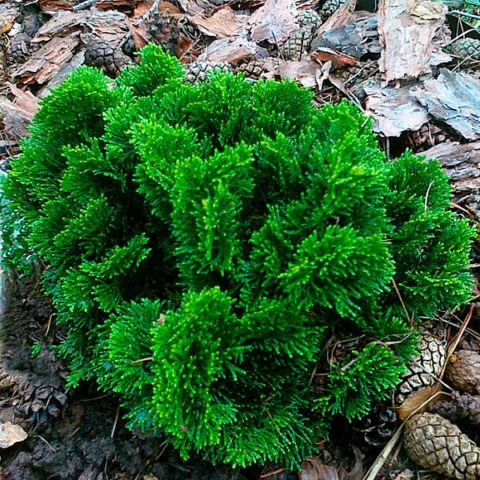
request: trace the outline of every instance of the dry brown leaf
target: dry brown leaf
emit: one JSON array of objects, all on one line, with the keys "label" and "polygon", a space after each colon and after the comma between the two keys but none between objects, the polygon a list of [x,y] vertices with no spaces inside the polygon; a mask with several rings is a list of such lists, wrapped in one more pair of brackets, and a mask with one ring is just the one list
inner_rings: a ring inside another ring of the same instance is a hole
[{"label": "dry brown leaf", "polygon": [[210,44],[198,59],[200,61],[206,61],[222,63],[236,64],[244,60],[254,56],[258,48],[256,44],[243,38],[237,38],[233,40],[227,39],[220,39],[215,41]]},{"label": "dry brown leaf", "polygon": [[95,7],[100,9],[105,10],[113,9],[121,7],[134,8],[138,4],[140,0],[99,0],[95,3]]},{"label": "dry brown leaf", "polygon": [[355,456],[355,464],[351,471],[348,472],[342,468],[340,476],[340,480],[362,480],[364,476],[365,472],[364,463],[364,456],[360,449],[355,446],[352,446]]},{"label": "dry brown leaf", "polygon": [[325,465],[318,457],[313,457],[311,458],[307,458],[301,465],[301,470],[299,473],[299,480],[339,480],[338,472],[336,468],[329,466]]},{"label": "dry brown leaf", "polygon": [[407,480],[411,479],[415,477],[415,475],[413,471],[407,468],[407,469],[404,470],[397,475],[394,480]]},{"label": "dry brown leaf", "polygon": [[288,78],[296,81],[306,88],[317,86],[317,80],[316,75],[320,67],[308,59],[303,61],[292,61],[280,60],[277,65],[276,70],[276,75],[283,79]]},{"label": "dry brown leaf", "polygon": [[248,23],[248,27],[253,41],[258,43],[264,41],[266,41],[273,45],[280,45],[286,41],[293,33],[299,29],[296,19],[298,12],[294,2],[287,0],[267,0],[264,5],[252,14]]},{"label": "dry brown leaf", "polygon": [[438,382],[434,385],[425,387],[409,396],[399,407],[395,409],[400,420],[402,421],[408,418],[413,412],[420,413],[425,411],[429,404],[442,398],[442,385]]},{"label": "dry brown leaf", "polygon": [[236,16],[230,6],[226,6],[215,13],[215,14],[208,18],[204,18],[200,16],[194,16],[190,19],[193,24],[196,25],[199,30],[206,35],[214,37],[230,37],[234,35],[244,23],[245,17]]},{"label": "dry brown leaf", "polygon": [[331,61],[333,65],[337,67],[344,66],[352,66],[356,64],[357,60],[353,57],[326,47],[320,47],[310,54],[312,59],[321,62],[326,62]]},{"label": "dry brown leaf", "polygon": [[4,449],[8,448],[16,443],[23,441],[29,436],[20,426],[12,424],[10,421],[5,423],[0,423],[0,448]]}]

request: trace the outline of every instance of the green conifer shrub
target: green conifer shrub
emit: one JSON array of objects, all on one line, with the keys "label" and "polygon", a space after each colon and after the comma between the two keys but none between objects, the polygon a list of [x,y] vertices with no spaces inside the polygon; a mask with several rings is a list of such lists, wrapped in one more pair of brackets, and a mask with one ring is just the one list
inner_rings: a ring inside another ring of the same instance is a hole
[{"label": "green conifer shrub", "polygon": [[[413,319],[466,302],[473,282],[467,268],[473,230],[449,210],[450,187],[437,162],[426,162],[408,153],[392,163],[386,161],[364,116],[350,103],[314,109],[311,92],[290,81],[249,83],[242,75],[213,74],[208,82],[194,86],[183,83],[181,64],[154,45],[141,50],[142,62],[123,71],[113,87],[100,71],[81,67],[43,101],[20,156],[14,159],[3,183],[2,223],[6,265],[27,268],[32,261],[45,262],[44,291],[52,297],[59,321],[69,334],[60,349],[70,363],[70,385],[93,377],[103,389],[119,393],[130,425],[163,435],[186,457],[195,451],[214,462],[243,465],[277,460],[292,468],[315,451],[315,440],[328,433],[331,416],[338,413],[350,420],[364,415],[375,401],[387,398],[417,346]],[[314,395],[308,382],[316,363],[320,360],[332,331],[341,339],[359,338],[354,352],[332,366],[322,392]],[[392,278],[404,301],[401,306]]]}]

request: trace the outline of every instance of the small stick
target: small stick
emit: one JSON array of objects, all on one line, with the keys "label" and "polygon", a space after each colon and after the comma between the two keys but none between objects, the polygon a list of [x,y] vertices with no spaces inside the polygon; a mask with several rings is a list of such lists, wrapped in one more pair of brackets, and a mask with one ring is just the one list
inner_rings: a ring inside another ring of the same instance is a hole
[{"label": "small stick", "polygon": [[409,315],[404,302],[397,285],[394,278],[392,276],[392,281],[393,285],[401,304],[404,311],[406,315],[408,321],[410,325],[412,325],[412,321]]},{"label": "small stick", "polygon": [[120,405],[118,405],[116,415],[112,429],[110,437],[113,439],[118,422],[119,418],[120,410]]}]

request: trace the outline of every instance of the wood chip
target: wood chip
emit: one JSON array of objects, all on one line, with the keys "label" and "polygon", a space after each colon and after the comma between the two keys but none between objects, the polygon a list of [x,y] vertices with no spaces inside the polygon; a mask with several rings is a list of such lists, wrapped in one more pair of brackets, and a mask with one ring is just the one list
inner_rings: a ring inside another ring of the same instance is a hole
[{"label": "wood chip", "polygon": [[0,448],[4,449],[8,448],[16,443],[24,441],[28,436],[28,435],[20,426],[12,424],[11,422],[7,422],[3,423],[0,423]]},{"label": "wood chip", "polygon": [[19,80],[25,84],[30,84],[37,83],[41,85],[46,83],[56,74],[63,64],[69,61],[73,56],[73,51],[80,41],[79,37],[54,37],[39,50],[25,63],[17,68],[12,74],[12,78]]},{"label": "wood chip", "polygon": [[441,73],[437,79],[424,80],[423,88],[416,88],[412,90],[412,94],[421,104],[425,106],[431,116],[446,123],[455,130],[467,140],[480,140],[480,80],[463,73],[456,73],[445,69],[441,69]]},{"label": "wood chip", "polygon": [[382,88],[378,82],[374,85],[364,87],[367,97],[365,101],[366,105],[366,111],[372,113],[376,120],[374,131],[381,133],[388,137],[396,137],[400,136],[402,132],[409,130],[415,131],[430,120],[427,110],[411,95],[411,87],[407,86],[399,88]]},{"label": "wood chip", "polygon": [[395,80],[417,78],[421,74],[431,72],[432,56],[434,49],[433,39],[437,32],[444,23],[447,7],[439,2],[423,0],[381,0],[378,11],[378,29],[380,36],[380,43],[383,47],[379,64],[380,70],[383,74],[386,82]]}]

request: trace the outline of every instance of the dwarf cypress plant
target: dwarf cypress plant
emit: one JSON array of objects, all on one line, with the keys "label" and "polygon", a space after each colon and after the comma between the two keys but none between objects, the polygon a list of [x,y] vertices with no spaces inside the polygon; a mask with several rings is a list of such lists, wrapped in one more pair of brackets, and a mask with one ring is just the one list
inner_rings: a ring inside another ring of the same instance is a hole
[{"label": "dwarf cypress plant", "polygon": [[[47,265],[42,283],[56,309],[58,322],[66,326],[67,338],[60,348],[70,363],[70,385],[94,377],[102,388],[119,393],[131,426],[161,433],[185,456],[198,451],[212,461],[243,465],[270,460],[294,466],[314,450],[315,440],[327,433],[331,416],[338,413],[351,419],[363,416],[375,401],[387,398],[415,349],[414,321],[418,314],[430,314],[466,301],[473,283],[467,269],[472,230],[449,210],[450,188],[437,162],[426,162],[408,153],[392,163],[386,161],[363,115],[349,103],[314,109],[310,92],[289,81],[251,83],[240,75],[214,74],[208,82],[194,86],[183,83],[181,64],[154,45],[141,50],[142,63],[124,70],[113,87],[101,72],[81,67],[43,101],[19,158],[14,158],[3,185],[4,199],[2,214],[7,266],[25,266],[38,259]],[[361,338],[347,358],[332,365],[322,392],[313,396],[308,380],[333,330],[340,339]],[[394,281],[404,301],[401,307]]]}]

